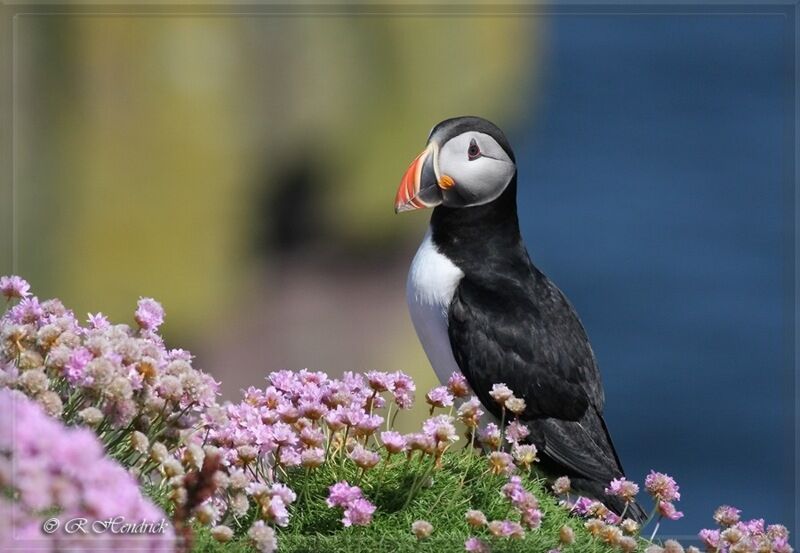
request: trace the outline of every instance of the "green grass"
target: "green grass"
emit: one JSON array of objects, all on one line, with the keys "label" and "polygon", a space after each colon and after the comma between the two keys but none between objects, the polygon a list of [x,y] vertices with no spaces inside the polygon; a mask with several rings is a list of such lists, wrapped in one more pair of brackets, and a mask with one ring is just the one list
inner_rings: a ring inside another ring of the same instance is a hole
[{"label": "green grass", "polygon": [[[463,516],[468,509],[481,509],[489,520],[509,518],[515,519],[515,513],[500,491],[507,478],[488,473],[486,458],[461,451],[444,454],[442,467],[431,472],[429,459],[421,466],[416,457],[407,468],[403,456],[395,456],[387,470],[381,472],[382,462],[359,482],[358,472],[352,463],[325,465],[306,474],[305,470],[288,473],[288,483],[299,495],[290,510],[292,518],[288,527],[277,529],[279,551],[285,553],[406,551],[443,553],[464,551],[464,542],[469,536],[476,535],[489,540],[494,552],[546,552],[558,546],[559,529],[566,523],[574,529],[577,541],[572,545],[561,549],[565,553],[601,553],[615,551],[587,533],[581,519],[569,515],[545,489],[546,483],[532,474],[524,477],[525,486],[537,496],[544,515],[541,528],[527,532],[524,539],[488,538],[486,532],[471,530]],[[372,524],[366,527],[342,528],[341,510],[328,508],[325,502],[330,484],[343,479],[361,486],[365,494],[377,507]],[[207,553],[248,552],[254,550],[243,535],[246,525],[239,526],[226,522],[237,530],[237,538],[226,544],[217,543],[206,528],[197,528],[193,551]],[[420,518],[428,521],[436,528],[430,538],[419,542],[410,532],[411,523]],[[406,506],[415,475],[430,474],[426,484]]]}]

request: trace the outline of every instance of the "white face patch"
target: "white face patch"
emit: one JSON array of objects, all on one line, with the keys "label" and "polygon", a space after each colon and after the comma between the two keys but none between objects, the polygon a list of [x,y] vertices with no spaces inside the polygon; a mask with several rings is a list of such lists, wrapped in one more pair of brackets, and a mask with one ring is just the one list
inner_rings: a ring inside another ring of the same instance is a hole
[{"label": "white face patch", "polygon": [[[448,205],[448,194],[456,194],[461,198],[460,207],[466,207],[488,203],[499,197],[508,185],[515,171],[515,165],[500,145],[490,135],[483,133],[471,131],[461,134],[447,141],[441,148],[438,155],[438,163],[439,177],[447,175],[455,181],[455,189],[445,192],[443,205]],[[477,155],[471,155],[477,151]]]}]

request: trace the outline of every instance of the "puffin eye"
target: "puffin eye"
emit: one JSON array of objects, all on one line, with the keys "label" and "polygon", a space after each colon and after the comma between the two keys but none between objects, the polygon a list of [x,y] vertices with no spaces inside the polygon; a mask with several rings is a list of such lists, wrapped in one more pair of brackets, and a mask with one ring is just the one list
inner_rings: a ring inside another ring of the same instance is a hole
[{"label": "puffin eye", "polygon": [[480,149],[477,144],[475,140],[476,139],[472,139],[469,146],[467,151],[469,160],[473,160],[480,157],[481,153]]}]

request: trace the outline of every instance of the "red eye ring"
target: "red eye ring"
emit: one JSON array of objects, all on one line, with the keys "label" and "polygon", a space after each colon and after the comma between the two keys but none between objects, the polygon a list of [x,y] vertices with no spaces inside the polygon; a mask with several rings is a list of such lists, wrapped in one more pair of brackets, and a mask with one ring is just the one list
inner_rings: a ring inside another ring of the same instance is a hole
[{"label": "red eye ring", "polygon": [[479,147],[474,139],[472,139],[468,148],[467,154],[470,161],[476,159],[481,156],[481,152]]}]

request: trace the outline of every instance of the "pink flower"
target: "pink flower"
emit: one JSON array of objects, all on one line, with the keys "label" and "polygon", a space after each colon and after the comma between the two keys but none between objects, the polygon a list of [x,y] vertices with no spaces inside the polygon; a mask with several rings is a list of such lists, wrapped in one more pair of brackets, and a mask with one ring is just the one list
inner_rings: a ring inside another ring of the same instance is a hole
[{"label": "pink flower", "polygon": [[720,525],[724,527],[734,526],[733,525],[740,521],[740,510],[727,505],[719,506],[714,515],[714,520]]},{"label": "pink flower", "polygon": [[658,511],[661,516],[670,520],[677,520],[683,517],[683,512],[677,511],[673,503],[666,501],[658,501]]},{"label": "pink flower", "polygon": [[153,331],[157,330],[164,320],[164,310],[160,303],[151,298],[140,298],[137,305],[137,309],[134,315],[135,320],[142,329]]},{"label": "pink flower", "polygon": [[465,541],[465,551],[472,553],[489,553],[491,549],[490,548],[489,544],[483,541],[476,537],[471,537]]},{"label": "pink flower", "polygon": [[571,511],[579,515],[584,516],[588,514],[595,503],[595,501],[585,497],[580,496],[574,503],[572,507]]},{"label": "pink flower", "polygon": [[720,543],[720,531],[715,529],[702,529],[698,535],[701,541],[706,545],[707,549],[712,551],[716,551],[719,547]]},{"label": "pink flower", "polygon": [[322,430],[312,427],[306,427],[301,430],[300,435],[300,440],[305,444],[309,446],[318,447],[322,445],[325,440],[325,436]]},{"label": "pink flower", "polygon": [[520,476],[513,476],[509,478],[509,481],[501,489],[501,491],[509,501],[516,506],[518,505],[529,492],[522,486],[522,482]]},{"label": "pink flower", "polygon": [[44,315],[44,310],[36,297],[26,297],[20,301],[17,305],[10,309],[7,316],[13,322],[19,324],[40,324],[41,320]]},{"label": "pink flower", "polygon": [[507,425],[505,430],[506,434],[506,439],[511,443],[518,443],[524,440],[530,433],[530,431],[527,426],[516,420]]},{"label": "pink flower", "polygon": [[105,330],[109,328],[110,324],[106,316],[99,312],[95,314],[88,313],[88,322],[91,329],[98,330]]},{"label": "pink flower", "polygon": [[[3,529],[11,535],[24,536],[28,528],[36,528],[36,539],[52,551],[72,549],[62,533],[41,534],[42,512],[60,512],[71,518],[86,518],[90,526],[96,520],[117,517],[131,521],[147,521],[156,523],[165,518],[165,514],[142,496],[136,481],[123,467],[107,456],[93,431],[80,427],[66,427],[43,412],[39,405],[18,392],[0,388],[0,420],[15,421],[0,433],[0,450],[8,453],[0,457],[0,474],[14,483],[18,493],[13,506],[14,516],[4,521]],[[113,550],[123,548],[147,551],[170,550],[174,536],[169,527],[164,535],[126,535],[122,534],[86,535],[86,548],[98,547]],[[0,512],[11,508],[8,497],[0,497]],[[0,535],[0,547],[5,544],[4,535]]]},{"label": "pink flower", "polygon": [[666,474],[651,470],[645,480],[645,486],[649,494],[658,500],[669,502],[680,500],[679,487],[673,478]]},{"label": "pink flower", "polygon": [[373,434],[381,425],[384,421],[383,417],[376,415],[369,415],[365,414],[358,422],[356,426],[356,435],[361,436],[368,436]]},{"label": "pink flower", "polygon": [[350,486],[346,481],[341,481],[329,487],[329,495],[326,502],[329,507],[344,507],[350,503],[363,496],[361,489],[357,486]]},{"label": "pink flower", "polygon": [[376,453],[364,448],[361,444],[357,444],[348,456],[356,465],[365,470],[373,468],[380,460],[380,456]]},{"label": "pink flower", "polygon": [[19,276],[12,275],[0,277],[0,293],[9,300],[16,298],[19,299],[27,298],[29,296],[30,284]]},{"label": "pink flower", "polygon": [[543,517],[542,512],[537,508],[530,507],[520,511],[521,515],[521,520],[524,525],[531,529],[536,529],[541,525],[541,521]]},{"label": "pink flower", "polygon": [[436,446],[435,440],[425,433],[411,433],[406,436],[407,446],[411,451],[420,450],[426,453],[432,453]]},{"label": "pink flower", "polygon": [[68,362],[64,365],[64,375],[69,383],[75,385],[83,382],[84,372],[85,367],[93,358],[93,354],[87,349],[83,347],[73,350]]},{"label": "pink flower", "polygon": [[352,525],[365,526],[371,522],[373,514],[376,508],[373,504],[363,497],[362,491],[359,487],[350,485],[346,482],[342,481],[332,485],[329,489],[329,495],[326,501],[329,507],[342,507],[344,510],[342,522],[344,526],[348,527]]},{"label": "pink flower", "polygon": [[624,477],[613,479],[610,483],[609,487],[605,488],[605,492],[606,494],[618,497],[622,499],[626,502],[631,502],[639,491],[639,487],[636,483],[629,481]]},{"label": "pink flower", "polygon": [[453,397],[445,386],[439,386],[429,391],[426,395],[426,402],[433,407],[447,407],[453,405]]},{"label": "pink flower", "polygon": [[789,545],[787,537],[778,537],[773,540],[771,544],[772,552],[775,553],[793,553],[794,549]]},{"label": "pink flower", "polygon": [[524,530],[519,523],[508,520],[503,520],[501,521],[493,521],[488,524],[488,530],[494,537],[507,537],[520,538],[524,536]]},{"label": "pink flower", "polygon": [[325,454],[323,449],[318,447],[312,447],[301,451],[301,460],[300,464],[305,467],[311,468],[315,468],[323,464],[325,459]]},{"label": "pink flower", "polygon": [[395,380],[392,374],[376,371],[370,371],[365,374],[365,376],[371,389],[376,392],[391,391],[394,387]]},{"label": "pink flower", "polygon": [[453,418],[447,415],[439,415],[426,420],[423,424],[423,432],[431,438],[437,443],[448,442],[455,442],[458,438],[455,427],[453,424]]},{"label": "pink flower", "polygon": [[449,378],[447,387],[450,393],[457,398],[463,398],[470,394],[470,388],[464,376],[460,373],[454,372]]},{"label": "pink flower", "polygon": [[375,505],[363,498],[358,498],[348,504],[344,510],[342,522],[345,527],[353,525],[362,526],[366,526],[371,523],[373,514],[376,509]]},{"label": "pink flower", "polygon": [[500,430],[497,425],[493,423],[488,423],[486,427],[480,430],[478,434],[479,441],[484,445],[490,449],[496,449],[500,446],[501,437]]},{"label": "pink flower", "polygon": [[392,393],[395,403],[402,409],[407,409],[412,406],[414,399],[414,394],[416,387],[412,378],[406,374],[400,371],[399,371],[392,374],[394,381]]},{"label": "pink flower", "polygon": [[295,501],[297,497],[294,491],[290,488],[284,484],[280,483],[275,483],[271,485],[269,492],[272,497],[276,496],[281,498],[286,505],[290,505]]},{"label": "pink flower", "polygon": [[269,519],[279,526],[284,527],[288,525],[289,521],[289,514],[286,505],[281,496],[272,496],[264,513]]},{"label": "pink flower", "polygon": [[744,522],[740,522],[736,525],[745,532],[753,535],[762,534],[765,532],[765,523],[764,519],[752,519]]},{"label": "pink flower", "polygon": [[267,429],[269,439],[276,445],[284,447],[287,446],[293,446],[297,444],[298,438],[296,433],[290,425],[283,422],[277,422]]},{"label": "pink flower", "polygon": [[407,446],[406,440],[399,432],[393,431],[387,431],[380,434],[381,441],[389,454],[404,452]]}]

